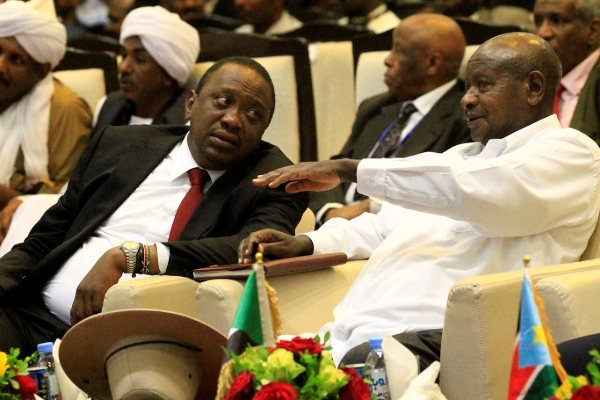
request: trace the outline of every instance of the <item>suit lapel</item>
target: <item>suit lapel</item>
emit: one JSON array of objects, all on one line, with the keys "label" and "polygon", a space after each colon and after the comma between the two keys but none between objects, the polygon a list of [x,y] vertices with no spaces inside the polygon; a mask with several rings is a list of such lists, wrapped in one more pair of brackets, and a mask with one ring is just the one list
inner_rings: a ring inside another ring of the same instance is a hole
[{"label": "suit lapel", "polygon": [[364,129],[365,135],[362,135],[356,147],[356,151],[353,157],[359,159],[368,157],[378,140],[380,136],[389,125],[393,121],[398,117],[402,103],[398,102],[382,107],[379,115],[371,119],[368,123],[368,128]]},{"label": "suit lapel", "polygon": [[71,230],[78,233],[90,229],[94,231],[120,207],[123,203],[160,163],[178,142],[182,140],[183,136],[165,136],[153,137],[150,133],[145,141],[139,144],[131,144],[123,157],[118,160],[109,176],[99,189],[95,191],[85,203]]}]

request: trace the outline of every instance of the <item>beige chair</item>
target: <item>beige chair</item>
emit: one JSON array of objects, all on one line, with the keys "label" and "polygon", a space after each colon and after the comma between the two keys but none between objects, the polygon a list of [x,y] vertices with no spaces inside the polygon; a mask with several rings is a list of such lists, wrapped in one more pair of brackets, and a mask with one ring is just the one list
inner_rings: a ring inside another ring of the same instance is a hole
[{"label": "beige chair", "polygon": [[[517,323],[519,303],[523,274],[520,270],[466,279],[456,283],[449,294],[442,341],[441,368],[441,389],[449,400],[472,399],[493,400],[506,398],[511,359]],[[161,277],[130,282],[116,285],[107,292],[104,311],[132,307],[145,308],[157,307],[192,315],[210,324],[223,333],[228,333],[243,287],[243,281],[223,280],[208,281],[199,285],[187,279],[174,277]],[[594,259],[568,264],[536,268],[531,271],[532,279],[548,303],[548,316],[558,322],[551,326],[557,341],[581,335],[600,332],[600,318],[592,305],[599,295],[593,290],[599,286],[590,278],[599,279],[600,267],[598,236],[600,232],[595,230],[582,259]],[[268,281],[277,290],[284,323],[283,333],[292,334],[315,331],[332,319],[332,310],[346,292],[364,265],[365,261],[352,261],[331,269],[273,278]],[[566,298],[565,302],[554,302],[547,298]],[[576,285],[586,286],[585,291],[578,289]]]},{"label": "beige chair", "polygon": [[351,131],[355,116],[354,93],[354,71],[352,53],[352,43],[349,41],[310,43],[311,57],[311,72],[315,105],[315,115],[317,127],[317,134],[318,156],[319,160],[325,160],[340,152]]},{"label": "beige chair", "polygon": [[76,93],[87,103],[92,110],[94,110],[99,100],[107,94],[103,70],[98,68],[89,68],[91,69],[71,70],[67,70],[54,72],[54,76]]}]

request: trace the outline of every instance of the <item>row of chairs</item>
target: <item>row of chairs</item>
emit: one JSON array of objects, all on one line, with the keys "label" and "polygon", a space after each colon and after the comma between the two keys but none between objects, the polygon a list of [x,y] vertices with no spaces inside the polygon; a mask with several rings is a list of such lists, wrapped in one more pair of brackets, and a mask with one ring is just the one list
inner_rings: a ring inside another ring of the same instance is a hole
[{"label": "row of chairs", "polygon": [[[326,159],[339,151],[350,132],[357,106],[365,98],[387,90],[383,82],[384,65],[383,60],[391,48],[393,31],[374,34],[350,27],[333,26],[326,41],[317,41],[316,30],[309,31],[318,24],[307,24],[296,33],[288,34],[278,38],[228,32],[218,33],[208,33],[201,35],[201,50],[194,73],[185,88],[192,89],[198,79],[213,62],[232,55],[246,56],[258,59],[269,71],[276,87],[277,107],[271,125],[263,138],[281,147],[293,162]],[[94,108],[100,98],[105,94],[118,89],[116,54],[108,49],[116,44],[105,38],[87,50],[69,48],[65,57],[56,70],[59,78],[72,87]],[[461,25],[479,27],[479,33],[467,35],[469,44],[480,43],[500,33],[518,31],[518,27],[501,27],[478,23],[463,19],[457,19]],[[74,74],[73,70],[87,70],[95,68],[101,70],[103,74],[96,70],[94,78],[82,79],[82,71]],[[324,24],[320,24],[318,29],[323,30]],[[310,38],[297,37],[301,34]]]}]

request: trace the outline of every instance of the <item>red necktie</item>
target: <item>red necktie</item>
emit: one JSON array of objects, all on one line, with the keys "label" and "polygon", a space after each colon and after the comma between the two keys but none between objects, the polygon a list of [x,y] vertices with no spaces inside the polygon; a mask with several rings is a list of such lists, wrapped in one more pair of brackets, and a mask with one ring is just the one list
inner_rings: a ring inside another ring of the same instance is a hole
[{"label": "red necktie", "polygon": [[203,198],[203,188],[205,184],[210,178],[206,170],[198,168],[194,168],[187,171],[191,184],[192,185],[180,204],[177,210],[172,226],[169,237],[169,241],[173,241],[178,240],[183,230],[194,211]]},{"label": "red necktie", "polygon": [[553,113],[557,115],[557,117],[560,117],[559,112],[559,104],[561,96],[565,88],[562,84],[559,84],[556,95],[554,103],[554,106]]}]

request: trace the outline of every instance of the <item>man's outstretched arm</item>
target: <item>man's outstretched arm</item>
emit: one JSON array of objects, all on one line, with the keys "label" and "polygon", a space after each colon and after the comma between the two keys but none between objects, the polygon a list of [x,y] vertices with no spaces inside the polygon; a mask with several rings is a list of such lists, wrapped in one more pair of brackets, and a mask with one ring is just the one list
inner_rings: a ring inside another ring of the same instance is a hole
[{"label": "man's outstretched arm", "polygon": [[271,188],[275,188],[287,182],[286,191],[292,193],[307,191],[325,191],[333,188],[345,181],[352,182],[356,182],[357,178],[357,170],[360,160],[344,159],[340,160],[331,160],[315,162],[307,162],[281,168],[259,176],[252,181],[256,186],[263,186],[267,185]]}]

